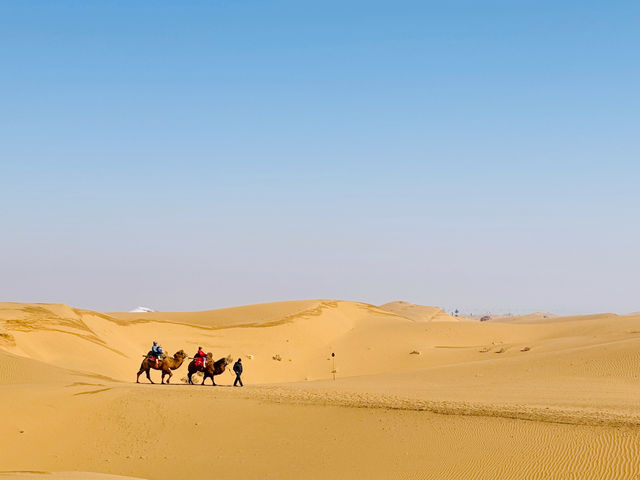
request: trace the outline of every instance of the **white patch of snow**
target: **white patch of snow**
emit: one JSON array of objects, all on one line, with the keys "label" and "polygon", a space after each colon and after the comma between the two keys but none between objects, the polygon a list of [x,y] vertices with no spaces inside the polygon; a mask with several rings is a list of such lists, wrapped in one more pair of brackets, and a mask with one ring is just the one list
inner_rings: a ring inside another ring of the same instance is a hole
[{"label": "white patch of snow", "polygon": [[129,311],[131,313],[144,313],[155,312],[156,310],[147,307],[139,306]]}]

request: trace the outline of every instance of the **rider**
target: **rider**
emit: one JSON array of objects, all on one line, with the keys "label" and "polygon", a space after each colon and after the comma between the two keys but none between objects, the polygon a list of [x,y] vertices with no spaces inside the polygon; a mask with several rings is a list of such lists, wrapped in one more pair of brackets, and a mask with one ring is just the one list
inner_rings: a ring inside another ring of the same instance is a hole
[{"label": "rider", "polygon": [[198,347],[198,351],[195,355],[196,360],[197,359],[201,359],[203,368],[205,365],[205,361],[206,355],[201,346]]},{"label": "rider", "polygon": [[153,356],[158,360],[162,360],[163,352],[164,354],[162,347],[156,342],[158,341],[153,341],[153,345],[151,351]]}]

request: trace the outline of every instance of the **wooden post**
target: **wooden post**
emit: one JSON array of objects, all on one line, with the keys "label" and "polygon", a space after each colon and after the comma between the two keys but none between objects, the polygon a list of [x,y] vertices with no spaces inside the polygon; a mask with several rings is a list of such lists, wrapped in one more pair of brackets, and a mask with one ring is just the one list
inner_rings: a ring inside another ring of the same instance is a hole
[{"label": "wooden post", "polygon": [[332,355],[332,368],[333,380],[335,381],[336,376],[335,363],[335,353],[332,352],[331,357]]}]

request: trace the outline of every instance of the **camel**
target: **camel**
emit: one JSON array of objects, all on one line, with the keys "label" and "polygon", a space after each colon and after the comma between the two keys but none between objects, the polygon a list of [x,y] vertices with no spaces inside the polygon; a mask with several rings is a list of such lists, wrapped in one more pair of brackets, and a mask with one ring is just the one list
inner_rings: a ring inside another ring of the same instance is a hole
[{"label": "camel", "polygon": [[226,358],[222,358],[214,362],[213,359],[213,355],[210,351],[207,355],[204,367],[202,366],[196,366],[195,359],[190,362],[188,366],[188,383],[193,385],[192,375],[197,372],[204,372],[204,377],[202,383],[203,386],[207,378],[211,378],[213,386],[216,386],[213,376],[222,374],[225,370],[227,365],[231,363],[233,360],[231,356],[227,356]]},{"label": "camel", "polygon": [[187,355],[182,349],[181,351],[176,352],[173,357],[165,356],[159,365],[157,367],[155,362],[147,355],[141,364],[140,369],[137,374],[136,382],[139,383],[139,377],[142,372],[145,372],[148,379],[153,385],[153,382],[150,377],[150,369],[161,370],[162,374],[161,383],[165,384],[164,379],[167,374],[168,376],[167,383],[168,385],[172,376],[171,370],[175,370],[181,366]]}]

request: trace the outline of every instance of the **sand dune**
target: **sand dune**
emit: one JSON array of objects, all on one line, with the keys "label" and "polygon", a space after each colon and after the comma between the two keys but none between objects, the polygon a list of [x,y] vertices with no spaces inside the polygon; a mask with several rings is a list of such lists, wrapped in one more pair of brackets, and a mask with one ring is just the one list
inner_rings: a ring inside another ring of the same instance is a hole
[{"label": "sand dune", "polygon": [[443,321],[459,321],[459,319],[446,313],[438,307],[430,306],[417,305],[402,301],[396,301],[394,302],[390,302],[380,306],[381,309],[392,312],[396,314],[407,318],[411,320],[420,322]]},{"label": "sand dune", "polygon": [[[630,478],[640,473],[637,457],[640,446],[638,399],[640,395],[640,315],[598,315],[550,318],[533,317],[490,322],[460,321],[436,308],[396,302],[380,306],[337,300],[312,300],[274,303],[200,312],[101,313],[54,304],[0,303],[0,408],[6,419],[0,425],[0,478],[100,478],[99,473],[151,479],[214,473],[220,478],[349,478],[365,475],[369,478]],[[185,365],[175,371],[172,386],[133,384],[140,361],[155,338],[171,353],[183,349],[192,355],[199,344],[216,356],[243,357],[245,389],[224,388],[234,381],[230,372],[216,378],[219,388],[184,385]],[[363,460],[354,468],[353,455]]]},{"label": "sand dune", "polygon": [[215,328],[244,327],[271,326],[291,321],[301,315],[310,315],[323,305],[321,300],[311,300],[309,301],[298,301],[276,302],[205,311],[187,312],[116,312],[108,314],[114,318],[130,321],[155,321],[170,322]]},{"label": "sand dune", "polygon": [[[520,315],[488,315],[491,322],[514,323],[528,323],[551,322],[560,316],[547,312],[535,312],[530,314]],[[475,320],[479,320],[487,315],[476,315],[469,318]]]}]

